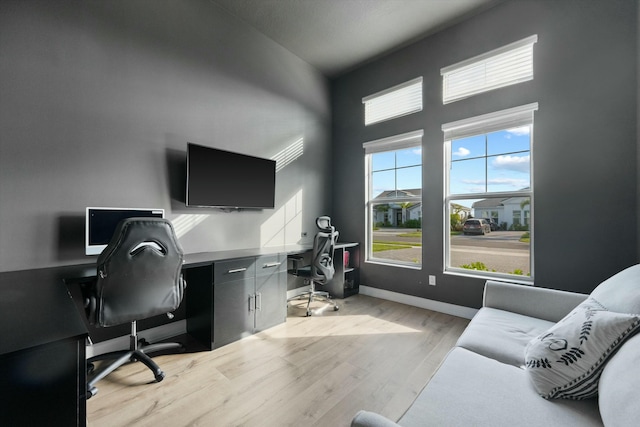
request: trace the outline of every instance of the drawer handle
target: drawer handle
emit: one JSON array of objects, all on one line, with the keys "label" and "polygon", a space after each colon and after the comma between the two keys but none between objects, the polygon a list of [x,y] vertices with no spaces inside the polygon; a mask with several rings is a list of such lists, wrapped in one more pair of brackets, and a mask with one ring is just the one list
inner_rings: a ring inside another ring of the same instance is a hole
[{"label": "drawer handle", "polygon": [[276,267],[281,265],[281,262],[275,262],[271,263],[267,263],[263,265],[263,268],[269,268]]},{"label": "drawer handle", "polygon": [[227,273],[230,274],[243,272],[247,270],[246,266],[245,268],[240,268],[228,270]]}]

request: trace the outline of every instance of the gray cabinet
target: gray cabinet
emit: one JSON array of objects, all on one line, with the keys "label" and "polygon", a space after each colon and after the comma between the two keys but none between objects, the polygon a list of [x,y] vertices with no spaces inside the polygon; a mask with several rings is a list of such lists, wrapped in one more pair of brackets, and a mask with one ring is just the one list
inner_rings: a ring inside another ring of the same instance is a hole
[{"label": "gray cabinet", "polygon": [[255,314],[254,331],[258,332],[284,322],[287,316],[286,299],[286,255],[282,254],[273,256],[264,256],[258,257],[256,262],[255,301]]},{"label": "gray cabinet", "polygon": [[220,261],[214,264],[213,303],[213,338],[212,347],[217,348],[283,322],[286,320],[286,259],[284,255],[277,254]]}]

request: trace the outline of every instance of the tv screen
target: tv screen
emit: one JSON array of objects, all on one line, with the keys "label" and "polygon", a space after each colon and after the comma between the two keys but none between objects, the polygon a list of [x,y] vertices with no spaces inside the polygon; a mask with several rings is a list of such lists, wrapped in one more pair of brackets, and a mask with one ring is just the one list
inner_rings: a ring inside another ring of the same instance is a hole
[{"label": "tv screen", "polygon": [[189,143],[187,149],[187,177],[186,206],[234,208],[273,208],[275,196],[275,161]]},{"label": "tv screen", "polygon": [[151,217],[164,218],[164,209],[120,208],[87,207],[86,212],[85,237],[85,251],[86,255],[98,255],[105,249],[111,238],[119,222],[124,219],[134,217]]}]

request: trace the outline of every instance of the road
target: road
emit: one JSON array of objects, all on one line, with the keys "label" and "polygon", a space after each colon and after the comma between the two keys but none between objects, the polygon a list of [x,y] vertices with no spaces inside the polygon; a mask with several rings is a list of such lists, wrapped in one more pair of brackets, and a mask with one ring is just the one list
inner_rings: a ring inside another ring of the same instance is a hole
[{"label": "road", "polygon": [[[508,231],[495,231],[486,235],[457,235],[451,236],[451,265],[458,267],[481,261],[487,268],[501,272],[510,273],[521,269],[525,274],[530,272],[530,244],[518,241],[524,232]],[[418,246],[411,248],[376,252],[377,257],[388,259],[412,262],[418,262],[421,258],[422,248]],[[375,231],[373,235],[375,241],[382,242],[386,241],[393,242],[420,243],[420,237],[402,237],[398,235],[414,231],[403,229],[386,229]]]}]

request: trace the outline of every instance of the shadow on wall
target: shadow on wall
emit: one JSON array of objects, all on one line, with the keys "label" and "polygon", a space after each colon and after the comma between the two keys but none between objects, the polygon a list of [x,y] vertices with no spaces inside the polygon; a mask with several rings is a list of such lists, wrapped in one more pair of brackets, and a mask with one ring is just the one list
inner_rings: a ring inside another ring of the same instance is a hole
[{"label": "shadow on wall", "polygon": [[171,211],[174,212],[184,210],[186,202],[186,150],[167,149],[166,154],[166,168],[167,174],[168,192],[170,196],[171,204]]},{"label": "shadow on wall", "polygon": [[58,233],[57,238],[57,259],[61,261],[75,261],[85,256],[84,246],[85,247],[84,237],[85,235],[85,216],[76,214],[66,214],[58,217],[57,220],[58,223],[56,228]]}]

